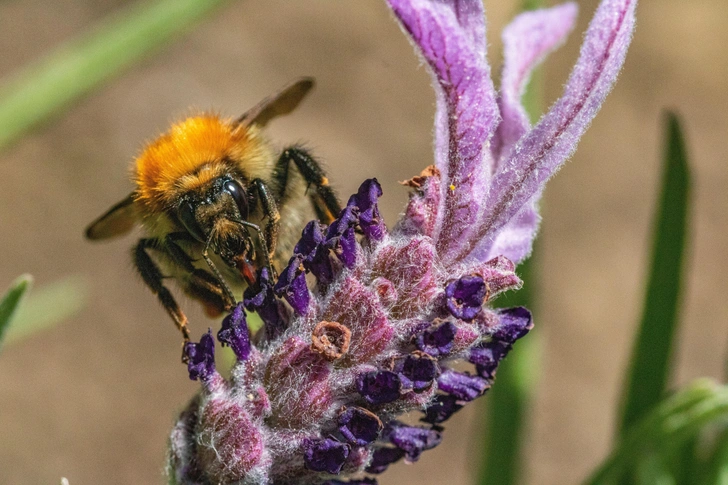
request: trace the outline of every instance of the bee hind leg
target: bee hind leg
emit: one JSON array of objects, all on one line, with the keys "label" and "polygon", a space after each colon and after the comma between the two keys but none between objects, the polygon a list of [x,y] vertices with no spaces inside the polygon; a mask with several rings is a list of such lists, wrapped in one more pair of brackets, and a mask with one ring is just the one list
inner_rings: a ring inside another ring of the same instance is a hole
[{"label": "bee hind leg", "polygon": [[336,195],[330,185],[325,173],[317,161],[305,150],[299,147],[291,147],[284,150],[277,161],[274,176],[278,186],[280,199],[285,199],[288,180],[288,170],[290,163],[294,164],[305,181],[310,185],[314,186],[316,190],[309,195],[317,215],[322,222],[329,224],[338,216],[341,210],[341,205]]},{"label": "bee hind leg", "polygon": [[148,249],[161,250],[160,244],[157,239],[146,238],[140,240],[133,250],[133,260],[136,267],[143,280],[157,297],[162,305],[166,310],[173,320],[175,324],[182,334],[185,341],[189,341],[188,319],[181,309],[168,288],[164,286],[162,273],[147,251]]}]

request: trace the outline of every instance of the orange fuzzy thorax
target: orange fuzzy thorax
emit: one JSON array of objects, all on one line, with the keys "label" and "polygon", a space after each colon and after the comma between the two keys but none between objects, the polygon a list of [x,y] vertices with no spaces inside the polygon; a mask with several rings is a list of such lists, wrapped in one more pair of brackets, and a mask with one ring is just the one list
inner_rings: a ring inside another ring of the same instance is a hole
[{"label": "orange fuzzy thorax", "polygon": [[270,163],[270,157],[266,143],[255,126],[235,126],[231,121],[211,114],[190,117],[173,125],[169,131],[147,145],[135,162],[136,200],[145,208],[153,212],[168,210],[182,193],[192,190],[229,171],[234,167],[251,176],[255,176]]}]

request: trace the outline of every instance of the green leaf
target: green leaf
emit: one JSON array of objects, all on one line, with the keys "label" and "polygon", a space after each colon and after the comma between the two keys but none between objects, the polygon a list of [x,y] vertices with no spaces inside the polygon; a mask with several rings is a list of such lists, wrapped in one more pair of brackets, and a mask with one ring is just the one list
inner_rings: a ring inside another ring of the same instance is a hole
[{"label": "green leaf", "polygon": [[682,271],[688,225],[690,178],[686,150],[678,118],[674,113],[668,113],[666,119],[666,135],[661,199],[653,236],[652,260],[642,318],[634,346],[626,380],[620,430],[622,434],[649,410],[657,404],[664,395],[671,368],[670,361],[678,322],[680,297],[682,285]]},{"label": "green leaf", "polygon": [[29,275],[25,274],[16,279],[0,301],[0,346],[1,346],[8,328],[15,315],[19,305],[23,297],[31,287],[33,278]]},{"label": "green leaf", "polygon": [[30,294],[24,305],[19,309],[13,325],[7,335],[7,343],[12,344],[53,326],[75,315],[85,307],[89,295],[88,283],[84,278],[77,276],[67,276],[57,281],[43,285]]},{"label": "green leaf", "polygon": [[637,485],[675,485],[676,483],[672,475],[663,460],[663,457],[654,454],[649,456],[638,464],[637,471]]},{"label": "green leaf", "polygon": [[166,0],[140,1],[54,51],[44,58],[15,74],[10,82],[0,89],[0,149],[4,148],[32,128],[56,115],[93,89],[160,48],[176,35],[186,30],[226,0]]},{"label": "green leaf", "polygon": [[728,485],[728,431],[723,431],[718,437],[712,455],[706,464],[701,467],[702,476],[705,478],[697,483],[701,485]]},{"label": "green leaf", "polygon": [[673,455],[688,440],[692,438],[707,425],[728,419],[728,387],[718,385],[709,379],[701,379],[693,383],[669,398],[665,399],[625,432],[621,440],[611,454],[585,483],[589,485],[603,485],[612,484],[637,467],[653,453],[663,457]]}]

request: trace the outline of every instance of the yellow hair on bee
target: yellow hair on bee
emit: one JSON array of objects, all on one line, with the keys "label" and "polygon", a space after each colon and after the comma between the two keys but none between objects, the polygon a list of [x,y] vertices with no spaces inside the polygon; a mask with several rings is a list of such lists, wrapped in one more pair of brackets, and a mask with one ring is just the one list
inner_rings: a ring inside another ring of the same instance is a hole
[{"label": "yellow hair on bee", "polygon": [[247,176],[253,178],[269,173],[273,158],[267,143],[256,126],[241,126],[213,114],[204,114],[188,118],[172,125],[169,131],[147,145],[135,161],[135,176],[137,187],[134,199],[152,214],[169,209],[182,193],[200,186],[229,171],[232,164]]}]

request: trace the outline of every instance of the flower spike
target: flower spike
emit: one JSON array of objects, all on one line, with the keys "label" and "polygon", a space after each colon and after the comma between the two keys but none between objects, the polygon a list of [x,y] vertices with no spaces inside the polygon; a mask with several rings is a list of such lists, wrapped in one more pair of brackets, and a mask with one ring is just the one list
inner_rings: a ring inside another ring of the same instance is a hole
[{"label": "flower spike", "polygon": [[[515,265],[528,256],[540,219],[536,206],[545,182],[568,158],[611,87],[622,64],[633,26],[636,0],[602,0],[587,33],[580,57],[562,96],[533,129],[519,100],[531,70],[562,42],[573,26],[577,6],[572,3],[519,15],[504,33],[505,59],[500,93],[496,96],[486,58],[485,22],[481,0],[386,0],[430,70],[436,95],[434,164],[403,184],[414,190],[402,217],[390,233],[377,206],[382,190],[376,179],[366,180],[328,227],[317,220],[308,223],[278,279],[266,268],[261,269],[242,300],[224,320],[217,339],[233,348],[238,358],[227,381],[215,369],[212,333],[184,346],[189,376],[202,382],[202,389],[181,415],[170,439],[169,469],[178,485],[213,483],[316,485],[376,485],[374,479],[362,475],[381,473],[398,460],[412,462],[442,441],[442,424],[470,402],[487,393],[494,384],[499,363],[534,326],[527,308],[494,309],[489,306],[500,293],[521,288]],[[266,325],[262,335],[249,335],[243,308],[258,313]],[[420,427],[403,424],[399,417],[420,411]]]}]

